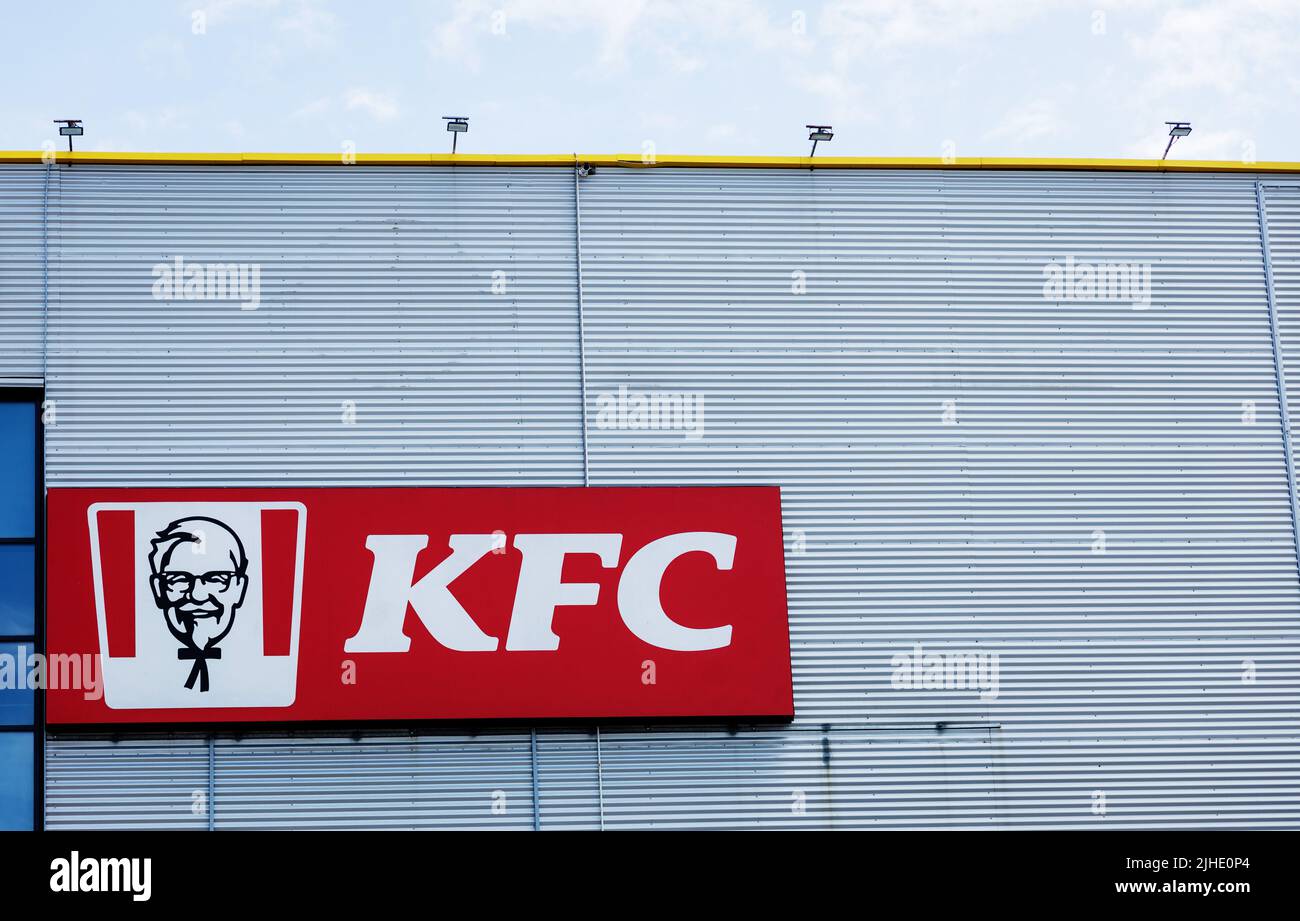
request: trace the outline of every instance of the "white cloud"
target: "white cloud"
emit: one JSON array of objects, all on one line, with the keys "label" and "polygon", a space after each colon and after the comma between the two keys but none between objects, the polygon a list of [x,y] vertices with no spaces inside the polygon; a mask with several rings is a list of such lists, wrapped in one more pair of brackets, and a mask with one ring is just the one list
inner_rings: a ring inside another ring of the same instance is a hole
[{"label": "white cloud", "polygon": [[1298,53],[1295,42],[1300,22],[1300,3],[1258,0],[1227,0],[1213,5],[1167,10],[1151,34],[1126,36],[1135,58],[1149,69],[1142,85],[1153,95],[1193,89],[1204,89],[1231,96],[1248,92],[1257,80],[1294,79]]},{"label": "white cloud", "polygon": [[340,108],[347,111],[359,111],[378,121],[390,121],[401,115],[401,107],[393,95],[374,91],[363,87],[352,87],[337,96],[324,96],[309,100],[290,113],[290,118],[300,120],[313,120],[333,113]]},{"label": "white cloud", "polygon": [[195,0],[195,11],[204,13],[208,27],[228,23],[244,15],[273,11],[279,7],[280,0]]},{"label": "white cloud", "polygon": [[281,34],[290,37],[306,48],[315,50],[332,47],[335,42],[337,31],[337,17],[333,12],[310,0],[299,0],[292,7],[287,15],[279,19],[276,25]]},{"label": "white cloud", "polygon": [[356,87],[347,90],[343,97],[344,105],[347,110],[362,110],[373,118],[380,121],[387,121],[396,118],[400,113],[400,107],[392,96],[376,92],[363,88]]},{"label": "white cloud", "polygon": [[[645,137],[655,138],[663,152],[717,148],[755,153],[806,152],[804,122],[834,124],[837,140],[825,152],[938,155],[950,137],[963,155],[1160,156],[1166,119],[1190,119],[1196,130],[1172,155],[1236,159],[1253,139],[1273,158],[1294,157],[1300,101],[1300,0],[887,0],[456,0],[375,8],[313,0],[167,0],[168,15],[123,13],[106,20],[121,31],[106,36],[103,22],[83,17],[64,24],[119,106],[105,111],[66,111],[58,99],[79,98],[69,71],[43,77],[35,100],[42,113],[88,115],[95,135],[150,149],[170,144],[200,149],[233,145],[238,121],[250,137],[276,138],[290,118],[292,144],[332,148],[337,137],[366,137],[376,144],[407,146],[428,143],[403,119],[418,105],[433,118],[454,106],[478,118],[475,137],[488,149],[635,147]],[[23,70],[40,71],[37,51],[18,47]],[[190,34],[191,11],[206,13],[206,34]],[[1097,8],[1104,7],[1105,30],[1095,29]]]},{"label": "white cloud", "polygon": [[1214,4],[1164,9],[1143,28],[1132,26],[1123,34],[1128,55],[1122,104],[1132,123],[1150,127],[1125,147],[1126,155],[1158,159],[1169,141],[1164,121],[1182,119],[1192,122],[1193,134],[1177,141],[1169,154],[1171,159],[1210,159],[1236,161],[1265,158],[1256,153],[1258,135],[1271,132],[1274,121],[1294,116],[1298,90],[1296,41],[1300,39],[1300,5],[1291,0],[1220,0]]},{"label": "white cloud", "polygon": [[818,32],[830,40],[841,63],[847,63],[847,58],[867,52],[879,52],[927,46],[957,45],[988,33],[1009,31],[1061,4],[1018,0],[834,0],[823,7],[818,23]]},{"label": "white cloud", "polygon": [[944,60],[954,57],[995,33],[1015,31],[1029,20],[1061,7],[1061,0],[1051,3],[1016,0],[833,0],[823,7],[814,22],[818,54],[788,60],[793,83],[821,99],[832,119],[842,122],[864,122],[872,120],[881,103],[881,89],[861,79],[863,69],[886,59],[897,69],[892,90],[906,87],[905,75],[913,72],[922,54],[942,54],[927,69],[937,71]]},{"label": "white cloud", "polygon": [[1004,140],[1019,144],[1061,133],[1068,125],[1055,101],[1047,99],[1038,99],[1016,107],[1007,112],[984,136],[986,140]]},{"label": "white cloud", "polygon": [[677,73],[691,73],[704,69],[708,58],[699,49],[713,42],[739,39],[746,45],[760,50],[811,46],[808,39],[794,31],[791,10],[772,10],[753,0],[713,0],[707,3],[694,0],[614,0],[459,0],[450,16],[434,25],[427,45],[432,54],[477,69],[484,42],[509,39],[530,31],[570,35],[590,32],[594,39],[593,63],[598,69],[610,71],[626,68],[633,52],[640,52],[649,60],[663,59]]},{"label": "white cloud", "polygon": [[706,132],[706,137],[709,141],[714,142],[727,141],[735,138],[739,132],[737,126],[733,123],[727,122],[713,125],[708,128]]},{"label": "white cloud", "polygon": [[206,20],[206,34],[217,34],[225,27],[242,20],[264,19],[264,25],[273,28],[278,35],[278,39],[300,47],[314,50],[332,47],[337,36],[337,15],[321,0],[194,0],[195,12],[201,12]]},{"label": "white cloud", "polygon": [[828,70],[810,72],[797,70],[790,78],[794,84],[814,98],[809,105],[809,123],[841,125],[847,122],[866,122],[873,118],[873,110],[866,91],[859,87],[851,74]]},{"label": "white cloud", "polygon": [[329,96],[318,98],[308,102],[293,111],[289,117],[296,119],[307,119],[317,117],[326,113],[333,107],[333,101]]},{"label": "white cloud", "polygon": [[124,120],[136,133],[145,135],[151,139],[152,143],[144,145],[141,149],[153,149],[161,146],[162,136],[169,132],[188,127],[188,113],[182,108],[175,106],[165,106],[148,111],[128,110],[124,116]]},{"label": "white cloud", "polygon": [[138,49],[140,58],[150,72],[160,74],[167,78],[178,75],[187,78],[192,70],[188,59],[186,42],[173,35],[150,35],[141,41]]}]

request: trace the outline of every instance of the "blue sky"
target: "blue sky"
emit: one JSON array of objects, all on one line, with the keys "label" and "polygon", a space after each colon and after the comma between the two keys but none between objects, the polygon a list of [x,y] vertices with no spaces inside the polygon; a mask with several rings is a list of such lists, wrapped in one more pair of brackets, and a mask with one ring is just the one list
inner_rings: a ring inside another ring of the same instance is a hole
[{"label": "blue sky", "polygon": [[833,123],[837,138],[818,152],[862,156],[1160,156],[1169,119],[1190,119],[1195,131],[1175,147],[1175,157],[1300,161],[1300,0],[1224,0],[1201,3],[1083,0],[849,0],[770,2],[759,0],[449,0],[442,2],[291,0],[138,0],[114,3],[64,2],[6,3],[0,45],[11,79],[0,99],[0,149],[37,149],[56,138],[53,117],[81,117],[87,125],[84,150],[337,151],[350,142],[358,152],[444,151],[450,146],[440,115],[472,116],[461,151],[488,153],[640,152],[651,143],[658,154],[805,154],[807,122]]}]

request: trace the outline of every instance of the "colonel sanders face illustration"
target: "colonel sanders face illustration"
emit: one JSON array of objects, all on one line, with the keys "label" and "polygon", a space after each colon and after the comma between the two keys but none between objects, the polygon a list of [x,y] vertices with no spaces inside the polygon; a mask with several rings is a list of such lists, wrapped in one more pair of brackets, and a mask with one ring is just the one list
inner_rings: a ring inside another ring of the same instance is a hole
[{"label": "colonel sanders face illustration", "polygon": [[177,658],[195,662],[184,686],[192,689],[197,679],[201,693],[209,689],[208,660],[221,658],[220,642],[233,627],[236,611],[243,602],[248,586],[246,553],[239,537],[222,522],[206,517],[191,517],[172,522],[152,540],[149,560],[151,571],[150,584],[154,602],[164,615],[168,629],[181,645]]}]

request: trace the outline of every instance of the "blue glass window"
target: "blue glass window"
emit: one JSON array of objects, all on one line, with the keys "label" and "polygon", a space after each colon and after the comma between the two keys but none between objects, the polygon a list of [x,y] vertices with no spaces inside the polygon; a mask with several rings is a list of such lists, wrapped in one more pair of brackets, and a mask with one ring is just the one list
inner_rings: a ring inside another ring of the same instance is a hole
[{"label": "blue glass window", "polygon": [[34,735],[30,732],[0,732],[0,830],[30,830],[33,826],[33,809]]},{"label": "blue glass window", "polygon": [[29,660],[34,651],[34,644],[30,642],[0,643],[0,726],[32,725],[34,721],[34,691],[26,685],[30,669]]},{"label": "blue glass window", "polygon": [[33,635],[35,628],[35,547],[30,544],[0,544],[0,636],[20,636]]},{"label": "blue glass window", "polygon": [[35,448],[37,408],[34,402],[0,402],[0,537],[32,538],[35,534]]},{"label": "blue glass window", "polygon": [[39,415],[36,396],[0,389],[0,637],[7,638],[0,645],[0,830],[28,830],[38,823],[36,804],[41,791],[34,787],[34,769],[38,762],[41,728],[37,723],[37,692],[29,686],[29,658],[40,649],[38,635],[41,624],[36,612],[37,586],[35,580],[38,556],[40,464],[36,455]]}]

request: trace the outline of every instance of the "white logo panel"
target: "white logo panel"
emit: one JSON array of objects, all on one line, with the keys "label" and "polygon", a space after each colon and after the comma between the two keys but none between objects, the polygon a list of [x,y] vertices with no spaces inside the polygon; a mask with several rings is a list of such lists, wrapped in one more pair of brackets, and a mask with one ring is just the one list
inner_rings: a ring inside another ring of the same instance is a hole
[{"label": "white logo panel", "polygon": [[[138,502],[93,504],[88,510],[95,601],[106,705],[112,709],[286,707],[295,702],[306,520],[306,507],[296,502]],[[287,643],[276,643],[279,654],[267,654],[268,579],[293,583],[273,595],[285,610],[276,612],[271,630],[288,629]],[[280,525],[288,524],[293,550],[275,541],[275,559],[268,559],[264,530],[268,512],[280,514]],[[134,654],[123,655],[119,636],[110,648],[110,629],[121,630],[125,617],[134,625]],[[132,562],[131,573],[104,571],[109,559],[121,567],[128,557]],[[106,584],[119,584],[129,577],[131,590],[106,594]],[[108,514],[115,514],[116,527],[103,527]],[[110,610],[109,603],[126,608],[128,597],[133,610]]]}]

